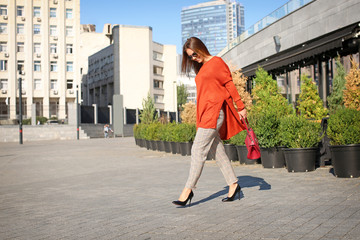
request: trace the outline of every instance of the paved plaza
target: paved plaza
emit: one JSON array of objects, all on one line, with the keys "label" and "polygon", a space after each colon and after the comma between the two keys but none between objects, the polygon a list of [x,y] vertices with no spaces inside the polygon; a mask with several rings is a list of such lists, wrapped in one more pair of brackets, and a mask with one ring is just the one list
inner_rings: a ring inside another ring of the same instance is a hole
[{"label": "paved plaza", "polygon": [[260,239],[270,240],[281,239],[294,240],[298,239],[315,240],[360,239],[360,179],[344,179],[334,177],[331,167],[319,168],[312,172],[304,173],[288,173],[286,169],[265,169],[260,165],[240,165],[234,162],[234,168],[242,189],[240,201],[224,203],[220,200],[227,195],[227,187],[224,179],[215,162],[211,161],[207,162],[196,190],[191,207],[178,207],[170,203],[178,198],[187,178],[191,158],[148,150],[136,146],[133,138],[105,139],[24,142],[23,146],[16,143],[0,143],[0,239],[139,239],[143,240],[158,239],[247,239],[251,240]]}]

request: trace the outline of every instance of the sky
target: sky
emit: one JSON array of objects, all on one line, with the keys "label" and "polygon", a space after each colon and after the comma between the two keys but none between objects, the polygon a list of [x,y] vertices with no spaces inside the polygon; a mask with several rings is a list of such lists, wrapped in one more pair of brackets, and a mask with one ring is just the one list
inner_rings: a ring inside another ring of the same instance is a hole
[{"label": "sky", "polygon": [[[81,0],[80,14],[81,24],[96,24],[96,32],[102,32],[105,23],[125,25],[146,26],[152,27],[153,33],[153,41],[163,44],[167,44],[176,45],[178,54],[182,49],[181,36],[181,8],[194,5],[199,3],[208,2],[207,0],[99,0]],[[238,0],[245,8],[245,29],[246,29],[270,13],[288,2],[290,0]]]}]

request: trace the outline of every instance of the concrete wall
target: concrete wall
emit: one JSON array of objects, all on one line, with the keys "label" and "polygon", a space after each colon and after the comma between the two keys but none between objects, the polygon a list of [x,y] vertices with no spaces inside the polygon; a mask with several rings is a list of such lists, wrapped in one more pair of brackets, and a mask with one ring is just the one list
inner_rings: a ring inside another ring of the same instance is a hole
[{"label": "concrete wall", "polygon": [[292,47],[303,43],[343,27],[356,23],[360,21],[360,1],[356,0],[316,0],[310,3],[286,16],[282,19],[272,24],[245,40],[222,56],[227,63],[234,65],[238,68],[242,68],[258,61],[266,58],[277,53],[273,37],[276,35],[280,37],[281,46],[280,51],[286,50]]}]

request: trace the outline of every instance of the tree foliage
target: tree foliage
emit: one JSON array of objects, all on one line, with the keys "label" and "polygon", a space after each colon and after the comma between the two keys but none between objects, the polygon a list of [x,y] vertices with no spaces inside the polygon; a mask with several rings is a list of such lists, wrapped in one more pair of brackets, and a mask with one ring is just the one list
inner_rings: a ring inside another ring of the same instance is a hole
[{"label": "tree foliage", "polygon": [[182,106],[183,108],[183,110],[180,115],[182,122],[182,123],[195,124],[196,124],[196,104],[191,101]]},{"label": "tree foliage", "polygon": [[348,75],[345,77],[346,81],[344,93],[344,103],[345,107],[352,109],[354,109],[360,111],[360,73],[359,66],[352,57],[351,59],[351,64],[352,66]]},{"label": "tree foliage", "polygon": [[344,67],[341,63],[338,57],[335,62],[336,66],[336,73],[333,79],[332,91],[331,92],[330,96],[327,97],[329,108],[330,113],[334,113],[335,112],[339,109],[343,108],[343,92],[345,88],[345,84],[346,82],[345,78],[346,74]]},{"label": "tree foliage", "polygon": [[301,115],[307,119],[311,119],[320,120],[328,114],[328,110],[323,106],[323,101],[320,99],[315,82],[310,78],[305,75],[301,75],[301,92],[299,96],[298,103],[298,111],[299,109]]},{"label": "tree foliage", "polygon": [[177,102],[179,110],[183,110],[182,106],[187,102],[188,93],[185,85],[183,84],[181,84],[177,86]]},{"label": "tree foliage", "polygon": [[245,107],[248,111],[251,110],[252,104],[252,99],[250,93],[246,91],[246,84],[248,80],[249,79],[245,76],[243,74],[240,68],[239,70],[235,71],[232,72],[232,78],[238,92],[240,96],[243,103],[244,103]]},{"label": "tree foliage", "polygon": [[141,123],[146,124],[148,124],[159,121],[158,120],[158,116],[157,116],[155,107],[154,102],[151,96],[150,97],[150,93],[148,93],[147,98],[143,99],[142,105],[143,109],[139,116]]}]

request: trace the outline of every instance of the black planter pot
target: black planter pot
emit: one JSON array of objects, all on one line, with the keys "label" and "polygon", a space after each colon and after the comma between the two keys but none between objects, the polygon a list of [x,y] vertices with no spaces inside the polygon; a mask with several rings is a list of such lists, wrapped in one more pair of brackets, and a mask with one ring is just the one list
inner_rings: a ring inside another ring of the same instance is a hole
[{"label": "black planter pot", "polygon": [[261,156],[261,161],[264,168],[280,168],[284,167],[285,163],[285,161],[283,151],[276,147],[271,147],[273,148],[260,148]]},{"label": "black planter pot", "polygon": [[181,154],[180,142],[176,142],[176,152],[177,154]]},{"label": "black planter pot", "polygon": [[150,140],[145,140],[145,146],[147,150],[150,150],[151,148],[151,144]]},{"label": "black planter pot", "polygon": [[179,145],[180,143],[180,147],[181,155],[184,156],[190,156],[191,154],[191,152],[192,142],[180,142]]},{"label": "black planter pot", "polygon": [[260,159],[255,160],[249,159],[247,157],[248,151],[245,145],[236,145],[237,152],[239,161],[240,161],[240,164],[252,165],[253,164],[260,163]]},{"label": "black planter pot", "polygon": [[167,153],[171,153],[171,147],[170,142],[166,141],[163,142],[164,146],[164,151]]},{"label": "black planter pot", "polygon": [[157,146],[156,141],[152,140],[150,141],[151,143],[151,150],[156,151],[157,150]]},{"label": "black planter pot", "polygon": [[136,145],[139,146],[139,142],[137,138],[134,138],[135,142]]},{"label": "black planter pot", "polygon": [[332,155],[332,163],[334,170],[335,176],[342,178],[355,178],[360,177],[360,144],[351,144],[353,145],[348,145],[330,146],[330,150]]},{"label": "black planter pot", "polygon": [[230,160],[235,161],[239,160],[237,152],[236,146],[232,144],[224,144],[225,153],[226,153],[229,159]]},{"label": "black planter pot", "polygon": [[144,147],[144,140],[142,139],[137,139],[137,143],[139,147]]},{"label": "black planter pot", "polygon": [[175,142],[170,142],[171,149],[171,153],[174,154],[178,153],[177,152],[177,143]]},{"label": "black planter pot", "polygon": [[165,151],[164,142],[162,141],[157,141],[157,147],[158,151],[164,152]]},{"label": "black planter pot", "polygon": [[289,173],[290,172],[303,172],[314,171],[315,169],[316,153],[317,155],[318,148],[314,147],[312,148],[288,148],[284,149],[284,153],[286,164]]}]

